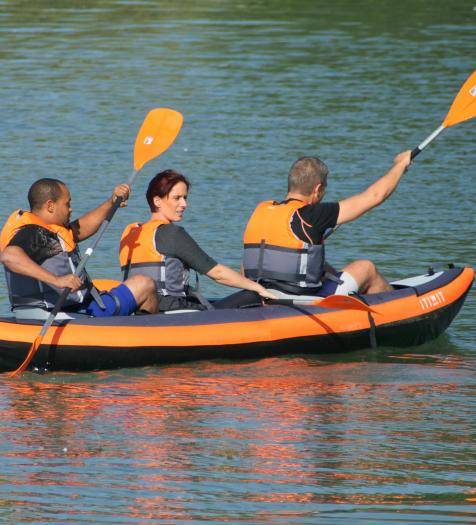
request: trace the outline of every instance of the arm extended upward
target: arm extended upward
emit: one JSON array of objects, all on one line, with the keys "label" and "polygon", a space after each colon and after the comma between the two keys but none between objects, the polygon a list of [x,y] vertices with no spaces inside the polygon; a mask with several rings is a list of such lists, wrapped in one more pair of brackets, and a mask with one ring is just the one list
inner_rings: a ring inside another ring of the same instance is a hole
[{"label": "arm extended upward", "polygon": [[121,206],[125,205],[125,202],[128,198],[130,191],[128,184],[121,184],[114,188],[112,196],[96,208],[86,213],[82,216],[71,223],[71,227],[74,233],[76,241],[82,241],[90,237],[95,234],[106,217],[108,212],[117,198],[122,198],[124,201]]},{"label": "arm extended upward", "polygon": [[395,157],[393,166],[388,171],[388,172],[371,185],[363,192],[338,202],[340,207],[337,224],[341,224],[355,220],[362,215],[373,208],[381,204],[393,193],[410,164],[410,160],[411,150],[406,150]]}]

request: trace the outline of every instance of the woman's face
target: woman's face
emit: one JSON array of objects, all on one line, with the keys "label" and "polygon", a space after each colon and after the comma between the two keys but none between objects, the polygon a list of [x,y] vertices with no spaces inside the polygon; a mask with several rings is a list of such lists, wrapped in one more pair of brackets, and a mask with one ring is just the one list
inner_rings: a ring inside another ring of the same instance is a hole
[{"label": "woman's face", "polygon": [[188,190],[186,184],[182,182],[179,182],[174,185],[168,195],[162,198],[158,197],[159,196],[154,197],[154,203],[157,209],[157,213],[160,219],[170,222],[176,222],[181,220],[187,204]]}]

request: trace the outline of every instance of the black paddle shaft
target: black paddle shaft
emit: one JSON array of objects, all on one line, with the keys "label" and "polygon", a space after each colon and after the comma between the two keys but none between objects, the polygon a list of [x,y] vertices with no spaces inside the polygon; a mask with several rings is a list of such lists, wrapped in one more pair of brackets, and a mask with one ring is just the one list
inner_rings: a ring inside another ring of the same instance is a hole
[{"label": "black paddle shaft", "polygon": [[[114,215],[124,199],[118,196],[109,210],[98,231],[98,233],[95,239],[91,245],[86,251],[84,256],[83,256],[74,273],[75,276],[79,276],[82,272],[110,223]],[[54,318],[60,311],[67,297],[71,292],[71,288],[64,288],[53,309],[50,314],[50,317]]]},{"label": "black paddle shaft", "polygon": [[429,144],[446,128],[443,124],[440,126],[433,132],[421,143],[415,148],[412,150],[411,155],[411,160],[412,160]]},{"label": "black paddle shaft", "polygon": [[412,150],[410,160],[413,160],[422,150],[418,147],[417,147]]}]

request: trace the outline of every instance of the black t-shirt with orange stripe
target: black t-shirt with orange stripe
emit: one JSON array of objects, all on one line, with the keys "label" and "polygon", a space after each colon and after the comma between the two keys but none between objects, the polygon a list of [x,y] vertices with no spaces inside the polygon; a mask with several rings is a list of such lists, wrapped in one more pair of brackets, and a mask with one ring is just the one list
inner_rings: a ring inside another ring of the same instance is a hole
[{"label": "black t-shirt with orange stripe", "polygon": [[[332,203],[318,203],[306,205],[298,210],[294,215],[291,221],[291,229],[298,238],[306,242],[312,241],[313,244],[320,244],[324,234],[328,229],[336,226],[339,213],[339,203],[334,202]],[[289,201],[282,201],[284,203]]]}]

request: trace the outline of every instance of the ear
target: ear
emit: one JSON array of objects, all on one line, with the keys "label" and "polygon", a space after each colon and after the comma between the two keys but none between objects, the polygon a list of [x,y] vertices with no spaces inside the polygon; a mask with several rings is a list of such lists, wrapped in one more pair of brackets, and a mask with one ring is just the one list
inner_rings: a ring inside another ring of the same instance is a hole
[{"label": "ear", "polygon": [[45,206],[46,209],[48,213],[54,213],[55,209],[55,202],[52,200],[50,199],[46,201]]},{"label": "ear", "polygon": [[158,196],[154,196],[153,199],[154,206],[158,209],[160,208],[161,200],[162,199]]},{"label": "ear", "polygon": [[321,183],[318,183],[314,188],[312,193],[315,197],[316,199],[319,195],[321,191],[322,185]]},{"label": "ear", "polygon": [[322,199],[323,195],[322,190],[322,184],[318,183],[313,189],[310,196],[310,203],[312,204],[318,202]]}]

